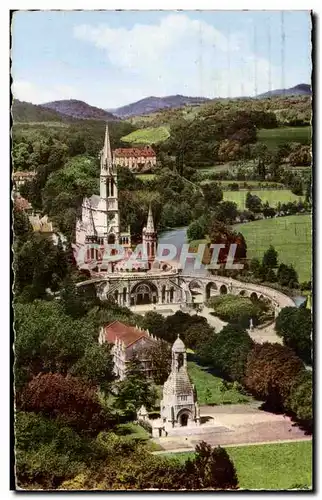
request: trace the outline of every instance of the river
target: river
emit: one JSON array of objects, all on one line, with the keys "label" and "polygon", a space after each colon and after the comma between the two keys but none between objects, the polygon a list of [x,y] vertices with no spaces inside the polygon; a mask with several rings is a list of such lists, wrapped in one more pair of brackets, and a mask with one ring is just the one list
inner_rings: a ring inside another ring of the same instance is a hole
[{"label": "river", "polygon": [[[181,227],[175,228],[161,233],[158,239],[158,244],[171,244],[175,246],[177,250],[177,256],[172,260],[178,260],[179,258],[181,249],[183,244],[188,243],[187,238],[187,227]],[[207,270],[204,264],[201,263],[199,270],[194,270],[194,266],[195,258],[194,257],[190,258],[187,258],[185,263],[184,272],[190,273],[190,274],[194,271],[194,273],[197,276],[203,275],[207,273]]]}]

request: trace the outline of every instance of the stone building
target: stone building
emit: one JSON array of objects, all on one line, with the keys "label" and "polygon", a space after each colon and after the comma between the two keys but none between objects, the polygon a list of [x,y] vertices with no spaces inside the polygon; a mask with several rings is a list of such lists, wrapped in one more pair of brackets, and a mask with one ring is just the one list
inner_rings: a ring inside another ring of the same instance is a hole
[{"label": "stone building", "polygon": [[146,359],[145,350],[150,347],[156,345],[157,339],[147,331],[136,327],[130,326],[118,321],[114,321],[108,325],[101,327],[99,335],[99,343],[102,344],[106,342],[113,344],[112,352],[114,363],[114,371],[117,377],[121,380],[125,379],[127,363],[135,356],[141,362],[142,370],[147,377],[153,377],[153,372],[150,361]]},{"label": "stone building", "polygon": [[12,175],[13,187],[13,191],[15,192],[19,192],[19,188],[27,182],[32,181],[36,176],[36,172],[34,171],[14,171]]},{"label": "stone building", "polygon": [[161,402],[161,418],[163,422],[165,430],[168,428],[178,427],[193,426],[199,425],[200,421],[200,413],[195,389],[190,380],[187,370],[187,357],[185,345],[182,340],[178,337],[172,347],[172,363],[170,375],[164,385],[163,390],[163,398]]},{"label": "stone building", "polygon": [[114,165],[125,167],[134,172],[148,171],[155,167],[156,163],[156,154],[154,150],[149,146],[142,148],[119,148],[113,151],[113,161]]},{"label": "stone building", "polygon": [[112,161],[108,125],[106,127],[104,145],[100,155],[100,161],[101,165],[100,172],[100,195],[93,194],[91,197],[83,199],[81,218],[77,220],[76,229],[76,245],[85,245],[88,243],[95,243],[103,245],[107,243],[111,244],[118,243],[130,247],[131,243],[131,236],[129,231],[125,232],[120,232],[120,222],[118,204],[117,170]]}]

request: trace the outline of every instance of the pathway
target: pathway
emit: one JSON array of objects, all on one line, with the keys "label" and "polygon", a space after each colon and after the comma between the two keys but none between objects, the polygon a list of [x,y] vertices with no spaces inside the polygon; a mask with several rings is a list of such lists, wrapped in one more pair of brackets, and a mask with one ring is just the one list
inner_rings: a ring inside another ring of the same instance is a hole
[{"label": "pathway", "polygon": [[[253,340],[258,343],[268,342],[273,343],[278,343],[282,344],[282,339],[279,337],[277,335],[274,328],[275,322],[261,329],[259,328],[255,328],[252,330],[248,329],[248,332]],[[211,314],[212,310],[208,307],[204,306],[201,312],[198,314],[206,318],[209,324],[214,327],[216,332],[219,332],[227,323],[223,321],[219,318]]]},{"label": "pathway", "polygon": [[206,426],[201,426],[199,434],[195,432],[195,427],[193,433],[189,435],[189,427],[185,435],[164,437],[153,440],[162,447],[164,452],[193,451],[197,443],[203,440],[213,446],[229,446],[256,444],[311,440],[311,437],[306,435],[305,432],[295,425],[290,418],[282,414],[279,415],[261,410],[253,404],[247,405],[238,404],[234,405],[210,406],[201,406],[201,412],[202,416],[210,416],[214,419],[211,428],[207,429]]}]

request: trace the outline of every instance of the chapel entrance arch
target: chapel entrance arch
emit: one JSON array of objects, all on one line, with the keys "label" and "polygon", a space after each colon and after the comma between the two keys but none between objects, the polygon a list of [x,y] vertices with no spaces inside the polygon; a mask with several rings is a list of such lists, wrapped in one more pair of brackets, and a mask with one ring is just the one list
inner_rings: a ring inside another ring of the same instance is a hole
[{"label": "chapel entrance arch", "polygon": [[157,288],[153,283],[149,282],[142,282],[144,283],[139,283],[134,286],[131,291],[131,305],[140,305],[157,303],[158,299],[158,292]]}]

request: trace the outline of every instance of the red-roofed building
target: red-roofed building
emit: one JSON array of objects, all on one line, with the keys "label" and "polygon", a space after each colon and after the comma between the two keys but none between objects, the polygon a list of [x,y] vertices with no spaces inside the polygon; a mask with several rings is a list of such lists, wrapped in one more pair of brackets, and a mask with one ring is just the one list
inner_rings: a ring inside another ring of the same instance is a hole
[{"label": "red-roofed building", "polygon": [[128,325],[118,321],[115,321],[107,325],[101,327],[99,335],[99,343],[102,344],[106,342],[113,344],[112,351],[114,363],[114,372],[122,381],[126,375],[126,364],[135,356],[137,356],[141,363],[142,369],[148,377],[153,377],[152,368],[150,363],[145,356],[145,349],[146,349],[156,344],[157,339],[146,330]]},{"label": "red-roofed building", "polygon": [[142,170],[146,171],[153,168],[156,164],[156,152],[149,146],[142,148],[119,148],[113,151],[113,162],[115,165],[127,167],[132,171],[138,171],[138,172]]},{"label": "red-roofed building", "polygon": [[32,206],[29,201],[24,198],[18,194],[19,195],[14,195],[14,204],[16,208],[20,211],[22,211],[28,214],[32,214],[33,213],[33,209]]}]

